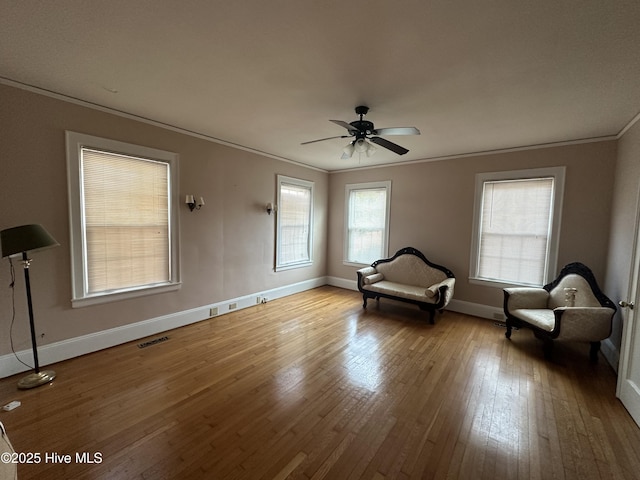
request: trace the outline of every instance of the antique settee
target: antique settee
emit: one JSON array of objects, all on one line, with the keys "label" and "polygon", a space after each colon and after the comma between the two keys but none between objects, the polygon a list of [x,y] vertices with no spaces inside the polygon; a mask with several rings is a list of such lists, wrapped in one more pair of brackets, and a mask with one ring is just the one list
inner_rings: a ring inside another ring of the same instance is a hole
[{"label": "antique settee", "polygon": [[367,308],[367,302],[369,298],[378,300],[382,297],[406,302],[417,305],[430,313],[430,323],[434,324],[434,314],[436,310],[442,311],[453,296],[455,281],[454,275],[449,269],[431,262],[417,249],[410,247],[400,249],[392,258],[376,260],[371,266],[363,268],[357,271],[358,290],[363,293],[363,308]]},{"label": "antique settee", "polygon": [[524,287],[504,288],[504,311],[506,318],[506,337],[510,340],[513,327],[524,327],[532,329],[536,337],[544,341],[545,356],[550,357],[553,341],[586,342],[590,344],[590,360],[596,361],[601,342],[611,334],[613,316],[616,311],[616,306],[600,289],[591,270],[582,263],[576,262],[565,265],[555,280],[541,288]]}]

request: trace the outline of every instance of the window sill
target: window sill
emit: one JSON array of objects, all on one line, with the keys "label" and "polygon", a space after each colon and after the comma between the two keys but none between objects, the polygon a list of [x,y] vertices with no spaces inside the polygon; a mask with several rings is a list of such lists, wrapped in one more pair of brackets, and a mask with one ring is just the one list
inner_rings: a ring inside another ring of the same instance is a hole
[{"label": "window sill", "polygon": [[75,298],[71,300],[72,308],[79,308],[94,305],[119,301],[127,299],[170,292],[178,290],[181,288],[181,282],[168,284],[158,286],[141,288],[133,290],[119,291],[115,292],[98,294],[90,296],[86,296],[81,298]]},{"label": "window sill", "polygon": [[371,265],[371,263],[361,263],[344,260],[343,263],[343,265],[353,267],[361,268],[366,267]]},{"label": "window sill", "polygon": [[299,268],[308,267],[313,265],[313,261],[308,261],[299,263],[294,264],[284,265],[279,265],[275,267],[275,271],[277,272],[282,271],[295,269]]},{"label": "window sill", "polygon": [[496,288],[524,287],[542,287],[542,285],[526,283],[519,283],[502,281],[494,279],[487,279],[475,277],[469,277],[469,283],[479,285]]}]

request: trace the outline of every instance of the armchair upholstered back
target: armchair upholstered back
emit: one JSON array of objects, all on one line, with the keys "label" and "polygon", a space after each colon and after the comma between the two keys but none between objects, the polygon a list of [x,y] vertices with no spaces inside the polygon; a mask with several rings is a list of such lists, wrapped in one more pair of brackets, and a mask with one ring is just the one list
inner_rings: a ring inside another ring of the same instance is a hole
[{"label": "armchair upholstered back", "polygon": [[[590,284],[583,276],[573,273],[560,278],[559,283],[549,290],[548,309],[554,309],[560,307],[570,306],[579,307],[598,307],[602,306],[594,293]],[[575,300],[573,305],[568,305],[567,293],[567,288],[575,289],[574,294]]]},{"label": "armchair upholstered back", "polygon": [[549,307],[550,309],[567,306],[564,288],[576,288],[575,297],[575,306],[592,307],[608,307],[616,311],[616,306],[601,290],[591,270],[585,265],[579,262],[574,262],[564,266],[556,279],[543,287],[550,294]]}]

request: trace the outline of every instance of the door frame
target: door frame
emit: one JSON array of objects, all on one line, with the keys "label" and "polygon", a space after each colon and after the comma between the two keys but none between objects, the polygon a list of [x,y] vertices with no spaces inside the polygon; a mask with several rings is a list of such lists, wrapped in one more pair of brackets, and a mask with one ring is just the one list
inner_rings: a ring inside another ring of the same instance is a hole
[{"label": "door frame", "polygon": [[640,385],[636,385],[627,379],[630,368],[630,364],[636,349],[640,351],[640,342],[632,343],[634,336],[640,338],[640,332],[635,331],[639,328],[636,309],[640,307],[639,301],[640,291],[640,190],[636,199],[636,214],[633,238],[633,249],[631,253],[629,278],[626,301],[633,302],[636,308],[621,308],[622,332],[616,394],[639,427],[640,425]]}]

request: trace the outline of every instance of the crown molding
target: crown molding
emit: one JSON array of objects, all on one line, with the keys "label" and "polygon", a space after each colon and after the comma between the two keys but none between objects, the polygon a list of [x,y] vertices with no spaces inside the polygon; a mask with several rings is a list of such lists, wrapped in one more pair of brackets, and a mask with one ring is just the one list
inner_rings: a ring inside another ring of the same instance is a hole
[{"label": "crown molding", "polygon": [[115,115],[186,135],[248,152],[324,173],[328,173],[327,170],[282,157],[238,144],[220,139],[215,137],[161,122],[148,118],[105,106],[68,95],[63,94],[33,85],[15,81],[5,77],[0,76],[0,83],[9,86],[88,108],[106,113]]},{"label": "crown molding", "polygon": [[403,162],[398,162],[391,164],[375,165],[336,170],[331,171],[328,173],[340,173],[363,170],[401,166],[424,163],[473,157],[480,156],[491,155],[532,150],[566,146],[617,140],[619,135],[610,135],[606,136],[547,143],[524,146],[465,153],[452,155],[438,156]]},{"label": "crown molding", "polygon": [[640,112],[637,113],[625,126],[617,135],[616,138],[618,139],[622,138],[627,131],[636,123],[640,120]]}]

